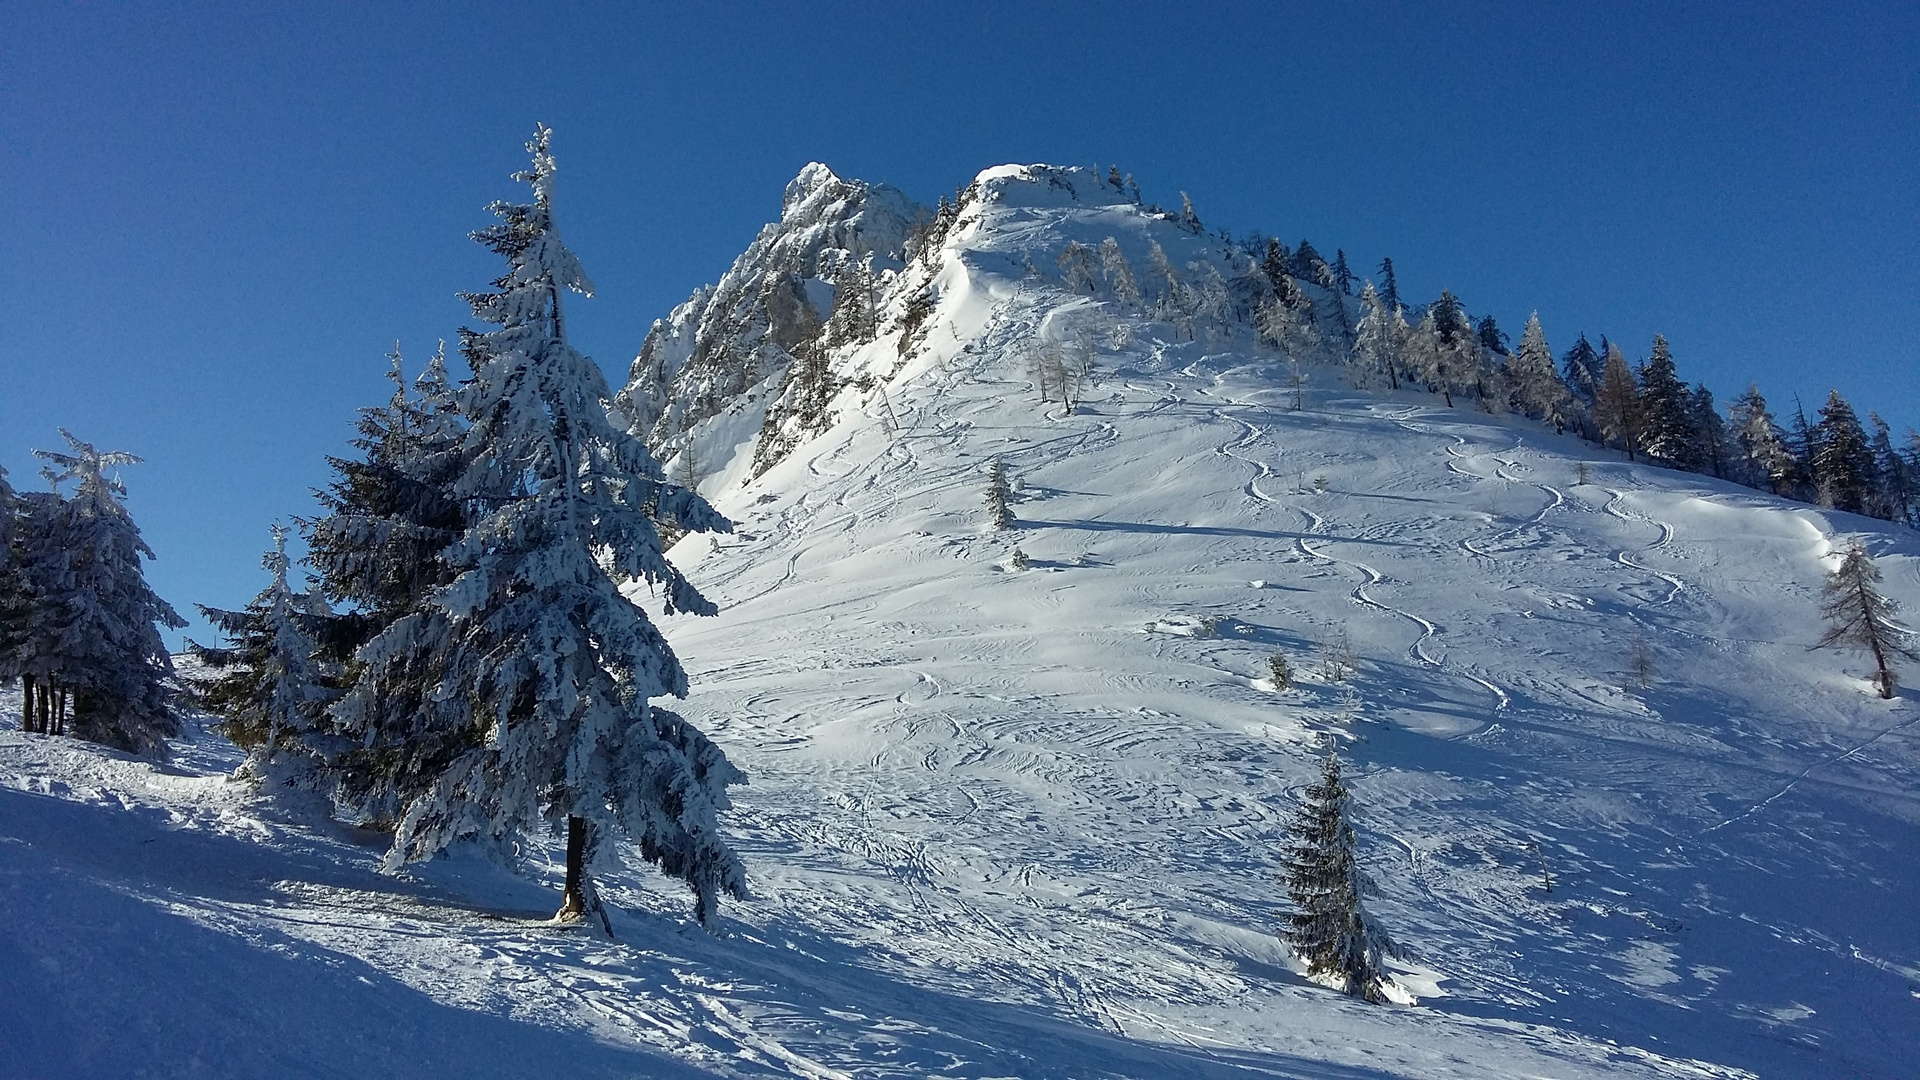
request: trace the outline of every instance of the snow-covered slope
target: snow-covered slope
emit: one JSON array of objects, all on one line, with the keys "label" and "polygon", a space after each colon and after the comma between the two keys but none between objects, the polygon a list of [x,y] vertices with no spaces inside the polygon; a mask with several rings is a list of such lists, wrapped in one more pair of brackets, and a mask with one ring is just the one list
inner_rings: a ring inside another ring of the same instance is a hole
[{"label": "snow-covered slope", "polygon": [[[757,896],[727,909],[724,938],[693,930],[676,891],[640,869],[608,882],[619,942],[533,928],[515,917],[552,909],[554,870],[527,882],[455,860],[403,881],[374,874],[377,848],[297,807],[259,803],[218,775],[232,763],[204,736],[165,771],[58,740],[0,734],[0,1057],[35,1073],[82,1055],[70,1074],[251,1075],[547,1075],[561,1057],[580,1074],[1031,1077],[1907,1076],[1920,1049],[1919,710],[1873,696],[1856,658],[1809,650],[1824,559],[1843,535],[1864,537],[1908,610],[1920,603],[1920,549],[1909,532],[1627,462],[1524,421],[1444,408],[1437,397],[1352,391],[1332,369],[1295,375],[1229,325],[1187,334],[1067,289],[1052,270],[1059,250],[1112,237],[1137,267],[1153,242],[1193,278],[1238,271],[1216,242],[1101,191],[1088,172],[1012,167],[986,173],[934,257],[904,268],[887,305],[927,295],[932,314],[905,349],[897,332],[839,351],[831,427],[750,483],[735,472],[707,489],[739,531],[684,541],[673,554],[723,613],[667,623],[695,685],[683,709],[751,775],[731,818]],[[1371,1007],[1307,982],[1277,941],[1279,835],[1328,732],[1343,740],[1378,916],[1412,954],[1397,970],[1406,1006]],[[1100,351],[1079,408],[1040,403],[1028,370],[1033,344],[1092,328]],[[1017,478],[1016,528],[989,531],[980,498],[994,457]],[[1290,691],[1264,681],[1275,650],[1304,674]],[[1326,667],[1344,639],[1358,668],[1337,681]],[[135,1022],[94,1026],[94,994]]]}]

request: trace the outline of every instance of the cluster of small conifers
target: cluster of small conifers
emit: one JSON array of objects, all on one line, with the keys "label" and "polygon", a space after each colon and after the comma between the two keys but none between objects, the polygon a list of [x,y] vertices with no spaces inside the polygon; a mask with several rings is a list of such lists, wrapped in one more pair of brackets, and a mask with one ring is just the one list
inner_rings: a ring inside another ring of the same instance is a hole
[{"label": "cluster of small conifers", "polygon": [[[1236,240],[1223,228],[1217,235],[1222,272],[1210,261],[1177,267],[1158,242],[1150,242],[1145,267],[1137,273],[1113,237],[1094,248],[1070,241],[1057,258],[1059,279],[1071,292],[1104,298],[1125,309],[1142,311],[1190,339],[1232,336],[1246,327],[1289,360],[1347,365],[1361,386],[1420,388],[1494,412],[1515,412],[1624,452],[1633,460],[1706,474],[1785,497],[1920,527],[1920,435],[1910,430],[1898,443],[1886,422],[1870,411],[1866,421],[1834,390],[1811,423],[1798,400],[1787,424],[1779,423],[1757,386],[1749,386],[1723,414],[1706,386],[1682,382],[1666,340],[1656,335],[1648,358],[1635,365],[1603,334],[1597,348],[1584,335],[1556,361],[1535,313],[1528,321],[1517,349],[1491,314],[1473,320],[1450,290],[1423,306],[1401,298],[1391,258],[1380,261],[1379,285],[1352,272],[1343,250],[1329,262],[1305,239],[1295,248],[1256,233]],[[1206,235],[1189,202],[1178,214],[1145,208],[1195,235]],[[1117,173],[1107,183],[1122,188]]]}]

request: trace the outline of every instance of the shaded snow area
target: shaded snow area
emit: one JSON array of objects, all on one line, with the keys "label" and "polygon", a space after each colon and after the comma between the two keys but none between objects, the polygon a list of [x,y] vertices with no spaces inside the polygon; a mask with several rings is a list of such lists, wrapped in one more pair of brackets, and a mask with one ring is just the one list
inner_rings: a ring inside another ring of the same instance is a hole
[{"label": "shaded snow area", "polygon": [[[162,768],[61,739],[0,734],[0,1072],[8,1075],[179,1076],[1420,1077],[1903,1077],[1920,1061],[1920,722],[1911,696],[1879,700],[1858,657],[1815,651],[1817,590],[1840,538],[1863,538],[1909,613],[1920,611],[1920,546],[1911,532],[1625,461],[1522,420],[1444,408],[1437,397],[1344,389],[1338,371],[1310,370],[1297,412],[1287,370],[1246,341],[1189,342],[1145,320],[1101,350],[1082,405],[1040,404],[1021,354],[1073,300],[1011,253],[1068,234],[1174,245],[1172,227],[1126,207],[1033,197],[987,204],[947,245],[935,329],[877,398],[849,388],[834,424],[759,479],[712,494],[739,532],[684,540],[673,556],[723,613],[664,621],[695,687],[681,709],[751,775],[726,823],[748,864],[754,899],[725,907],[721,937],[692,926],[684,893],[640,864],[602,878],[618,940],[535,925],[558,905],[557,849],[544,838],[523,878],[478,860],[446,859],[397,878],[375,872],[383,840],[225,779],[238,757],[211,734],[196,735]],[[1374,913],[1410,954],[1395,966],[1400,1006],[1369,1006],[1307,981],[1279,943],[1281,834],[1330,732],[1342,740]],[[1014,479],[1013,528],[990,530],[981,496],[996,456]],[[1286,654],[1298,682],[1276,691],[1267,663]]]}]

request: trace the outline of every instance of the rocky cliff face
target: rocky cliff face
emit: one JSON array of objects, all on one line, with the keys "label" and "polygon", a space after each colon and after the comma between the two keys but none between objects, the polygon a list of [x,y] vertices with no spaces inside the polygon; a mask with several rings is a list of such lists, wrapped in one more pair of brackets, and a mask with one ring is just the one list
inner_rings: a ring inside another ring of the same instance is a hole
[{"label": "rocky cliff face", "polygon": [[838,297],[857,279],[868,299],[903,267],[910,234],[931,212],[892,187],[839,178],[824,164],[810,163],[785,189],[780,220],[766,226],[717,284],[701,288],[664,319],[656,321],[633,363],[626,386],[616,398],[632,431],[646,440],[663,460],[677,456],[689,429],[732,408],[763,414],[798,360],[826,347]]}]

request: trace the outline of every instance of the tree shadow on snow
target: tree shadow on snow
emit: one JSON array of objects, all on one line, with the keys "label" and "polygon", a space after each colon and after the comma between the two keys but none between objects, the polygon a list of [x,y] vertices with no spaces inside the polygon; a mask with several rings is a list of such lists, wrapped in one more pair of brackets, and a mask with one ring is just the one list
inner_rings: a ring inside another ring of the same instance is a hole
[{"label": "tree shadow on snow", "polygon": [[[638,1044],[611,1046],[582,1031],[554,1030],[485,1009],[445,1005],[358,958],[274,929],[270,910],[278,881],[292,877],[389,893],[408,891],[406,883],[281,847],[269,848],[236,838],[168,828],[157,816],[14,791],[0,791],[0,848],[7,852],[0,897],[0,1071],[22,1076],[101,1077],[551,1077],[556,1069],[585,1077],[697,1077],[702,1072]],[[239,903],[270,909],[231,919],[234,930],[219,929]]]}]

